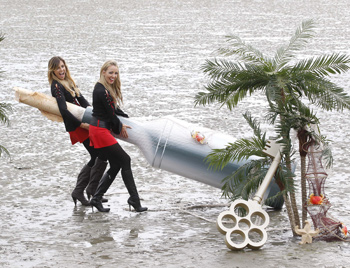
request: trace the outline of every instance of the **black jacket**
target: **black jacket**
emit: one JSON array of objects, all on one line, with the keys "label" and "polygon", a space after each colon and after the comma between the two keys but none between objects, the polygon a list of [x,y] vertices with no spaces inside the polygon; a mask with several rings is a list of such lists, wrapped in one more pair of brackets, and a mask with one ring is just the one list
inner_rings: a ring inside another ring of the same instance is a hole
[{"label": "black jacket", "polygon": [[65,89],[63,85],[58,82],[54,80],[51,85],[51,92],[52,96],[56,98],[59,109],[65,125],[66,131],[69,132],[73,131],[81,125],[81,122],[70,113],[67,108],[66,101],[85,108],[88,106],[91,106],[87,100],[81,95],[80,97],[74,97]]},{"label": "black jacket", "polygon": [[109,122],[111,126],[112,131],[117,134],[120,134],[122,128],[122,124],[117,116],[118,115],[125,117],[129,117],[122,110],[116,107],[111,96],[107,90],[102,84],[98,82],[94,87],[93,96],[93,108],[92,115],[96,118],[102,121]]}]

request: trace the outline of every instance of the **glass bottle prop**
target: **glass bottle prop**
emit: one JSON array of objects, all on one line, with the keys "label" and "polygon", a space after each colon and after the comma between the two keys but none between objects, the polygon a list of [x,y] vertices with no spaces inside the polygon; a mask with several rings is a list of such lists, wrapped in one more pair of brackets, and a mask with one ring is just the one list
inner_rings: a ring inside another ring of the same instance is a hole
[{"label": "glass bottle prop", "polygon": [[[234,138],[228,135],[214,131],[210,129],[190,124],[184,121],[173,118],[163,118],[150,121],[142,122],[130,118],[118,117],[122,123],[131,127],[128,131],[128,138],[125,139],[117,135],[115,136],[119,139],[135,145],[140,149],[148,162],[152,167],[164,170],[219,188],[223,186],[222,180],[226,177],[234,172],[241,166],[253,158],[244,161],[228,163],[223,169],[216,170],[209,168],[209,163],[206,162],[205,157],[214,149],[220,149],[225,147],[231,142],[235,142]],[[273,181],[267,189],[265,196],[272,196],[279,192],[278,186]],[[91,107],[88,107],[85,112],[82,121],[89,123],[91,117],[92,111]],[[283,205],[278,201],[273,206],[278,209]],[[195,132],[205,138],[201,140],[195,137]]]}]

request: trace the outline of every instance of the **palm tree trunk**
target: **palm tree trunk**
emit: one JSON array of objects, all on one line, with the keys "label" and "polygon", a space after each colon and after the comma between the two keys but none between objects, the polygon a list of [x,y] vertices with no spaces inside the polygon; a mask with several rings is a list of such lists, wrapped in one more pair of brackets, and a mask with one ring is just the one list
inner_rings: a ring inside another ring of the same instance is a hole
[{"label": "palm tree trunk", "polygon": [[304,228],[305,222],[307,219],[307,213],[306,206],[307,198],[307,194],[306,175],[306,156],[301,156],[301,185],[302,203],[302,225]]},{"label": "palm tree trunk", "polygon": [[[289,195],[288,197],[288,192],[285,192],[283,195],[284,202],[287,212],[288,217],[293,235],[293,236],[297,236],[295,229],[296,224],[295,223],[295,214],[294,214],[290,199]],[[279,187],[282,192],[285,188],[286,187],[282,184],[280,182],[279,184],[280,180],[276,172],[275,177],[276,175],[276,181],[279,186]],[[287,168],[290,168],[288,166],[287,164]],[[288,179],[292,179],[294,178],[290,178]]]},{"label": "palm tree trunk", "polygon": [[[294,226],[301,226],[300,223],[300,219],[298,210],[296,200],[294,191],[289,193],[290,197],[290,202],[294,220]],[[291,168],[291,163],[290,156],[286,157],[286,165],[289,170],[293,170]],[[293,178],[290,178],[291,181],[292,179],[292,183],[294,186],[294,182]],[[294,232],[294,228],[293,230],[293,234],[297,234]]]},{"label": "palm tree trunk", "polygon": [[[294,192],[289,192],[291,208],[292,212],[294,216],[294,222],[293,220],[294,225],[300,226],[300,219],[298,210],[295,196]],[[291,159],[290,154],[289,152],[286,156],[286,164],[287,168],[291,171],[292,170],[291,165]],[[285,93],[283,88],[281,88],[280,95],[281,93],[282,100],[282,104],[284,104],[286,102]],[[282,137],[290,141],[290,135],[289,131],[285,133],[286,136]],[[289,181],[290,179],[292,185],[294,186],[294,181],[293,177],[289,178]],[[280,117],[281,122],[283,122],[286,120],[285,119],[281,114]],[[294,235],[296,235],[294,228],[292,228],[293,234]]]},{"label": "palm tree trunk", "polygon": [[297,134],[299,142],[299,150],[301,166],[301,185],[302,205],[302,224],[303,228],[307,219],[307,214],[306,205],[307,195],[306,174],[306,162],[307,150],[304,149],[304,147],[307,143],[309,135],[309,133],[304,127],[299,129],[298,128]]},{"label": "palm tree trunk", "polygon": [[293,236],[297,236],[296,232],[295,231],[295,222],[294,215],[291,203],[289,198],[288,193],[284,193],[283,196],[287,212],[291,228],[293,235]]}]

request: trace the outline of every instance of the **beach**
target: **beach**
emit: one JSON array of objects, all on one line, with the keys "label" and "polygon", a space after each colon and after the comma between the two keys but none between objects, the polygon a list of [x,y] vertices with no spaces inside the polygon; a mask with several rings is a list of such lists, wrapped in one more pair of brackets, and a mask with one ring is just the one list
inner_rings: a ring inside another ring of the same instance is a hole
[{"label": "beach", "polygon": [[[70,195],[75,185],[78,173],[89,158],[82,144],[71,145],[63,123],[49,121],[37,109],[15,101],[13,87],[20,87],[50,95],[50,86],[47,79],[47,63],[52,56],[61,56],[66,60],[72,76],[86,98],[91,102],[94,85],[99,78],[100,67],[106,60],[115,59],[119,64],[124,104],[122,108],[130,117],[146,122],[169,116],[224,133],[236,138],[251,137],[253,133],[241,115],[249,109],[255,118],[263,119],[268,107],[263,94],[254,94],[246,98],[232,111],[218,105],[195,106],[194,97],[208,82],[201,67],[225,41],[225,35],[235,34],[267,55],[273,55],[279,46],[287,43],[303,20],[314,19],[316,23],[316,35],[297,56],[301,58],[336,52],[349,54],[350,24],[347,0],[324,1],[240,0],[229,1],[191,0],[177,1],[173,0],[117,1],[87,0],[53,2],[44,0],[20,1],[0,0],[0,33],[5,34],[5,40],[0,43],[0,102],[12,103],[13,111],[10,115],[10,126],[0,125],[0,144],[10,150],[11,158],[0,157],[0,229],[0,267],[34,267],[38,268],[55,267],[175,267],[191,268],[230,267],[347,267],[350,262],[350,244],[342,241],[332,242],[317,241],[311,244],[299,245],[300,237],[293,237],[285,208],[279,211],[269,210],[270,223],[267,228],[268,238],[266,244],[259,250],[232,251],[226,247],[223,235],[217,230],[216,219],[221,212],[228,209],[230,201],[221,197],[221,190],[150,166],[137,146],[120,140],[121,145],[131,157],[134,176],[143,205],[150,209],[143,213],[130,212],[127,203],[128,194],[119,173],[107,194],[109,213],[101,213],[79,204],[75,207]],[[323,111],[317,108],[321,132],[331,140],[334,162],[325,184],[325,192],[332,206],[329,210],[330,215],[350,226],[349,203],[350,181],[349,112]],[[349,94],[350,72],[331,78]],[[261,127],[272,135],[274,130],[263,121]],[[300,183],[297,179],[297,197],[300,205]],[[301,175],[297,156],[296,175]]]}]

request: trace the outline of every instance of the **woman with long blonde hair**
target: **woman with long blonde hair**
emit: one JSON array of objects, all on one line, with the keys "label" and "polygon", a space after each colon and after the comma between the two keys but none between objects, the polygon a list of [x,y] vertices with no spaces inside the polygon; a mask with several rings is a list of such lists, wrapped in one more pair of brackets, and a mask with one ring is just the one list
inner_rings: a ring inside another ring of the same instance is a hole
[{"label": "woman with long blonde hair", "polygon": [[[77,199],[81,202],[81,204],[86,206],[90,205],[89,201],[85,198],[84,192],[85,188],[88,194],[93,195],[102,176],[107,166],[107,162],[102,160],[97,157],[97,152],[90,144],[88,129],[89,125],[82,123],[70,113],[67,108],[66,101],[85,108],[90,105],[81,93],[79,89],[72,78],[65,60],[61,57],[55,56],[50,59],[48,65],[48,79],[51,86],[51,93],[53,97],[55,97],[62,117],[65,125],[65,129],[69,134],[72,145],[78,142],[83,143],[90,156],[90,160],[81,170],[78,176],[75,188],[71,194],[73,200],[76,206]],[[103,201],[107,201],[105,198]]]},{"label": "woman with long blonde hair", "polygon": [[146,211],[148,207],[142,207],[131,169],[131,160],[129,156],[123,149],[115,138],[111,135],[111,130],[115,133],[120,135],[126,139],[128,136],[127,129],[129,126],[122,124],[116,115],[126,116],[117,105],[123,102],[121,90],[121,85],[118,64],[114,61],[106,61],[101,68],[99,81],[95,85],[93,93],[93,106],[92,119],[90,123],[89,134],[91,144],[99,153],[99,157],[103,158],[107,158],[110,164],[110,168],[102,177],[95,193],[94,197],[90,201],[91,205],[96,207],[101,212],[108,212],[110,208],[104,208],[102,204],[101,199],[108,189],[121,169],[122,178],[130,196],[126,202],[131,206],[138,212]]}]

